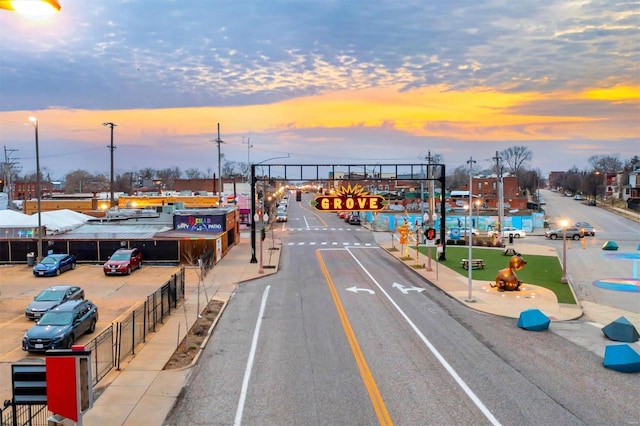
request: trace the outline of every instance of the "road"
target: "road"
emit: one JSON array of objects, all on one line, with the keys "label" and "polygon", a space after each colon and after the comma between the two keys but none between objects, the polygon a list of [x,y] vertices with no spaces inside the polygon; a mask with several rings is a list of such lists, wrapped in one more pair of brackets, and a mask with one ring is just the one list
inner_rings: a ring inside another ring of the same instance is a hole
[{"label": "road", "polygon": [[[593,285],[596,280],[615,278],[633,278],[633,261],[607,258],[615,252],[602,251],[602,246],[607,240],[615,241],[619,247],[618,252],[627,252],[636,253],[640,244],[640,225],[632,220],[619,216],[606,210],[591,206],[560,194],[544,190],[542,194],[547,203],[544,207],[546,213],[550,218],[550,227],[559,226],[560,220],[567,219],[570,224],[580,221],[586,221],[594,226],[596,233],[594,237],[585,237],[586,247],[577,242],[570,242],[571,247],[567,251],[567,276],[579,300],[613,307],[629,312],[640,313],[640,292],[613,291]],[[562,253],[562,240],[550,241],[543,238],[534,236],[530,240],[538,243],[556,247],[561,259]]]},{"label": "road", "polygon": [[244,284],[237,289],[191,376],[183,394],[165,425],[294,424],[299,425],[426,424],[632,424],[640,419],[640,408],[637,403],[637,379],[601,367],[601,358],[554,333],[533,333],[514,327],[512,320],[471,311],[403,267],[376,245],[371,232],[344,223],[333,214],[320,216],[305,207],[308,196],[300,204],[291,202],[288,223],[275,225],[273,233],[283,243],[279,274]]}]

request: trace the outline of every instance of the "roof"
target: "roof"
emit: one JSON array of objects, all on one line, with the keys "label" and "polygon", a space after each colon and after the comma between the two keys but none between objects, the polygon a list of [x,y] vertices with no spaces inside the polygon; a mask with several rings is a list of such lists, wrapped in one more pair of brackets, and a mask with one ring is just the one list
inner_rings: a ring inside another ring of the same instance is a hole
[{"label": "roof", "polygon": [[126,240],[152,240],[157,233],[172,229],[172,227],[165,224],[143,224],[135,223],[129,224],[125,223],[111,222],[98,223],[92,222],[83,225],[66,233],[53,236],[50,239],[59,240],[107,240],[111,239]]},{"label": "roof", "polygon": [[[46,228],[48,235],[71,230],[87,222],[87,221],[93,217],[70,210],[69,209],[44,212],[41,213],[41,220],[42,226]],[[12,210],[0,210],[0,222],[3,228],[38,228],[38,220],[37,213],[31,215],[27,215],[23,213]]]}]

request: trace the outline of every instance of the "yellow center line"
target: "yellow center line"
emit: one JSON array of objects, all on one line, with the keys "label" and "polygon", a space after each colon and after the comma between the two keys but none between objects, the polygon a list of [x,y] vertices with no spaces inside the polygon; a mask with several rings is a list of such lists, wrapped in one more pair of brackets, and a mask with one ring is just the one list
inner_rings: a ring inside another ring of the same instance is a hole
[{"label": "yellow center line", "polygon": [[304,210],[312,214],[321,222],[322,222],[323,226],[327,227],[328,225],[321,217],[317,212],[309,209],[304,206],[303,203],[299,202],[299,206]]},{"label": "yellow center line", "polygon": [[331,278],[324,262],[320,251],[316,249],[316,255],[322,271],[326,279],[331,294],[335,304],[347,338],[360,372],[362,378],[369,395],[380,424],[389,426],[393,424],[367,363],[351,326],[334,284]]}]

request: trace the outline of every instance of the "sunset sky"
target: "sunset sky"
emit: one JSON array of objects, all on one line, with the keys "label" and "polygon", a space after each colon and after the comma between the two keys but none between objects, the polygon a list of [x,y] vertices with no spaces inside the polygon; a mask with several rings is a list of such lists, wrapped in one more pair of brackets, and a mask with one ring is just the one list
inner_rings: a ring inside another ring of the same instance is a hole
[{"label": "sunset sky", "polygon": [[640,154],[640,2],[620,0],[156,0],[59,0],[63,10],[48,20],[34,22],[0,9],[0,143],[25,173],[35,172],[34,130],[27,117],[38,117],[41,166],[58,179],[75,169],[109,173],[109,132],[102,122],[114,122],[115,169],[118,174],[143,168],[217,169],[217,123],[226,160],[253,163],[290,154],[290,159],[275,161],[295,164],[420,163],[428,151],[441,155],[448,168],[459,167],[472,156],[480,168],[488,167],[496,151],[524,144],[534,153],[530,166],[545,172],[588,167],[587,159],[594,155],[617,155],[623,161]]}]

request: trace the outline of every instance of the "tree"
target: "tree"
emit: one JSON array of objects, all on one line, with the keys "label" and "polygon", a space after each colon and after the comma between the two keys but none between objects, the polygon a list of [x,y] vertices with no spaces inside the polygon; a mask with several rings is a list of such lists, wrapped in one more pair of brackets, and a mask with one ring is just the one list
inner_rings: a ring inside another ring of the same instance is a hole
[{"label": "tree", "polygon": [[221,173],[222,177],[226,177],[228,178],[239,173],[236,172],[236,167],[237,163],[235,161],[231,161],[225,160],[223,163]]},{"label": "tree", "polygon": [[91,183],[96,180],[92,174],[85,170],[78,169],[69,173],[65,176],[65,193],[78,193],[89,192],[93,189]]},{"label": "tree", "polygon": [[180,168],[177,167],[173,168],[169,168],[158,170],[156,172],[156,177],[161,180],[165,189],[169,190],[173,190],[175,182],[175,180],[180,178],[181,174]]},{"label": "tree", "polygon": [[509,171],[520,178],[520,173],[526,163],[532,160],[533,156],[532,152],[525,146],[514,146],[500,152],[500,155],[506,164],[509,169]]},{"label": "tree", "polygon": [[188,179],[202,179],[206,177],[204,173],[201,171],[197,169],[193,168],[188,168],[190,169],[185,170],[185,174]]},{"label": "tree", "polygon": [[623,169],[623,165],[617,154],[616,156],[605,155],[597,155],[589,158],[588,161],[594,171],[598,171],[604,173],[617,173]]},{"label": "tree", "polygon": [[446,181],[448,189],[452,189],[461,188],[467,186],[469,181],[469,170],[467,166],[462,165],[454,169],[452,175],[446,176]]}]

